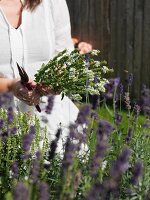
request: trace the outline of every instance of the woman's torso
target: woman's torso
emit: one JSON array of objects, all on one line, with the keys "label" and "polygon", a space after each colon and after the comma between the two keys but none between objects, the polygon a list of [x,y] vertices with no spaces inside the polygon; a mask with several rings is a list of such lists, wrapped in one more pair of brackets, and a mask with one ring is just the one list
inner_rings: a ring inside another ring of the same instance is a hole
[{"label": "woman's torso", "polygon": [[22,15],[22,22],[19,28],[15,29],[9,22],[2,9],[0,9],[0,39],[1,43],[0,48],[0,73],[7,77],[12,78],[17,77],[18,73],[16,63],[18,61],[20,65],[24,67],[31,78],[34,78],[34,75],[39,67],[44,63],[45,63],[54,55],[55,49],[55,40],[54,29],[53,18],[52,14],[49,13],[45,10],[47,9],[45,4],[43,0],[40,6],[39,5],[33,13],[28,10],[23,10]]}]

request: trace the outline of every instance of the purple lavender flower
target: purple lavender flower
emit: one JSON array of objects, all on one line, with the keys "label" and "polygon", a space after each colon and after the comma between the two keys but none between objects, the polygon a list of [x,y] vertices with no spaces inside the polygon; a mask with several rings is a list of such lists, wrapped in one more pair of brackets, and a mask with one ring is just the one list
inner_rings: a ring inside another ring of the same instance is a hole
[{"label": "purple lavender flower", "polygon": [[106,135],[108,137],[110,134],[114,129],[112,125],[107,121],[101,120],[98,125],[98,129],[97,134],[98,135],[102,136],[100,135]]},{"label": "purple lavender flower", "polygon": [[113,92],[115,87],[118,87],[120,80],[119,76],[118,78],[110,79],[109,82],[105,84],[106,91],[107,90],[111,92]]},{"label": "purple lavender flower", "polygon": [[75,153],[78,148],[78,145],[71,142],[70,138],[68,138],[66,142],[65,149],[64,157],[62,163],[62,167],[63,171],[67,170],[71,165],[72,167],[73,161],[73,160]]},{"label": "purple lavender flower", "polygon": [[127,76],[126,81],[125,79],[126,82],[129,86],[132,85],[133,81],[133,74],[132,73],[128,73]]},{"label": "purple lavender flower", "polygon": [[31,143],[32,145],[33,138],[34,138],[32,134],[25,134],[23,137],[23,149],[26,153],[27,152],[30,150]]},{"label": "purple lavender flower", "polygon": [[26,160],[30,158],[31,158],[31,154],[29,154],[25,152],[25,154],[20,155],[20,158],[24,160]]},{"label": "purple lavender flower", "polygon": [[148,89],[144,84],[141,92],[141,101],[140,99],[142,111],[146,114],[149,119],[150,117],[150,89]]},{"label": "purple lavender flower", "polygon": [[130,143],[132,136],[134,131],[132,127],[129,127],[127,135],[125,139],[125,142]]},{"label": "purple lavender flower", "polygon": [[95,177],[97,174],[97,172],[100,167],[100,162],[102,161],[108,146],[107,142],[104,140],[100,141],[97,141],[95,152],[94,154],[90,168],[90,173],[92,177]]},{"label": "purple lavender flower", "polygon": [[86,135],[87,129],[83,129],[83,133],[79,134],[79,139],[80,143],[81,143],[85,144],[87,141],[87,133]]},{"label": "purple lavender flower", "polygon": [[125,193],[126,193],[127,196],[132,197],[133,193],[134,192],[130,189],[132,188],[128,188]]},{"label": "purple lavender flower", "polygon": [[0,108],[4,105],[5,101],[4,97],[3,99],[3,94],[0,94]]},{"label": "purple lavender flower", "polygon": [[94,77],[94,83],[97,84],[98,82],[98,78],[96,74]]},{"label": "purple lavender flower", "polygon": [[[89,66],[89,54],[87,52],[85,55],[86,66],[85,66],[88,70]],[[86,89],[87,89],[89,84],[89,80],[87,78],[86,80]],[[87,94],[86,93],[86,95],[87,95]]]},{"label": "purple lavender flower", "polygon": [[146,119],[146,121],[144,123],[143,125],[142,123],[142,127],[145,128],[150,128],[150,119]]},{"label": "purple lavender flower", "polygon": [[89,60],[89,54],[87,53],[85,53],[85,61],[88,62]]},{"label": "purple lavender flower", "polygon": [[121,123],[123,116],[117,112],[116,111],[114,118],[115,123],[117,126]]},{"label": "purple lavender flower", "polygon": [[4,125],[4,120],[2,119],[0,119],[0,129],[2,129]]},{"label": "purple lavender flower", "polygon": [[92,109],[95,110],[96,110],[96,109],[99,104],[99,102],[100,96],[95,94],[96,95],[92,95]]},{"label": "purple lavender flower", "polygon": [[77,131],[73,130],[70,130],[69,136],[71,140],[74,139],[78,140],[79,139],[79,135]]},{"label": "purple lavender flower", "polygon": [[3,93],[1,94],[0,95],[0,108],[4,106],[3,105],[7,104],[8,102],[12,100],[12,98],[13,98],[11,93]]},{"label": "purple lavender flower", "polygon": [[14,163],[13,161],[11,168],[13,175],[11,175],[15,178],[19,177],[18,176],[19,170],[17,161],[15,161]]},{"label": "purple lavender flower", "polygon": [[61,133],[62,135],[62,130],[63,129],[59,128],[58,129],[55,136],[57,136],[55,137],[59,140]]},{"label": "purple lavender flower", "polygon": [[131,105],[130,98],[129,92],[126,92],[124,97],[126,106],[128,110],[131,110],[131,106],[130,103]]},{"label": "purple lavender flower", "polygon": [[78,141],[80,147],[81,142],[82,143],[86,143],[87,135],[87,129],[85,128],[82,129],[82,133],[81,134],[78,130],[78,126],[75,124],[71,124],[69,127],[69,137],[71,140],[72,141]]},{"label": "purple lavender flower", "polygon": [[110,177],[110,178],[103,181],[103,189],[104,187],[103,194],[103,199],[110,199],[110,195],[111,195],[115,198],[113,199],[118,199],[118,193],[119,189],[118,188],[119,180],[120,179],[116,180],[112,177]]},{"label": "purple lavender flower", "polygon": [[136,119],[139,115],[141,110],[141,107],[140,106],[136,104],[136,106],[135,104],[133,109],[134,111],[134,115]]},{"label": "purple lavender flower", "polygon": [[49,200],[49,188],[47,183],[41,182],[39,185],[39,200]]},{"label": "purple lavender flower", "polygon": [[82,124],[87,124],[87,119],[90,113],[91,107],[88,105],[86,105],[82,107],[79,112],[77,118],[76,123],[79,124],[84,125]]},{"label": "purple lavender flower", "polygon": [[103,158],[105,154],[108,144],[107,143],[108,137],[113,129],[112,125],[109,122],[105,121],[100,121],[99,124],[96,136],[97,136],[97,140],[95,152],[93,158],[90,169],[91,173],[92,176],[96,176],[97,170],[98,170],[100,166],[100,162]]},{"label": "purple lavender flower", "polygon": [[51,143],[50,146],[50,150],[48,154],[48,159],[49,161],[54,158],[57,147],[57,144],[59,139],[62,132],[62,129],[60,128],[57,130],[56,137]]},{"label": "purple lavender flower", "polygon": [[52,95],[48,97],[48,105],[46,106],[46,110],[44,111],[48,114],[51,114],[54,103],[54,96]]},{"label": "purple lavender flower", "polygon": [[78,140],[79,139],[79,135],[77,129],[77,125],[75,124],[70,124],[69,129],[69,136],[72,141],[73,139]]},{"label": "purple lavender flower", "polygon": [[29,200],[29,194],[28,190],[24,185],[24,184],[20,182],[18,183],[17,184],[15,188],[14,195],[14,199],[17,200]]},{"label": "purple lavender flower", "polygon": [[39,151],[37,151],[36,153],[36,157],[39,161],[41,157],[41,152]]},{"label": "purple lavender flower", "polygon": [[104,198],[102,199],[110,199],[110,194],[115,198],[113,199],[118,199],[119,193],[119,184],[121,179],[122,173],[124,173],[128,168],[128,161],[130,153],[130,152],[128,148],[124,148],[116,161],[115,160],[110,171],[110,177],[107,179],[103,181],[104,194]]},{"label": "purple lavender flower", "polygon": [[95,183],[95,185],[94,183],[90,191],[86,197],[85,200],[96,200],[100,198],[100,196],[98,196],[104,192],[103,187],[103,185],[99,183]]},{"label": "purple lavender flower", "polygon": [[5,143],[7,139],[8,135],[8,131],[3,131],[1,134],[2,141]]},{"label": "purple lavender flower", "polygon": [[[119,76],[118,78],[110,79],[108,83],[106,83],[104,87],[105,87],[106,91],[104,94],[104,97],[110,99],[112,99],[114,94],[115,89],[118,87],[120,80]],[[116,97],[117,99],[117,96]]]},{"label": "purple lavender flower", "polygon": [[29,130],[29,134],[34,135],[36,134],[36,129],[35,125],[31,125]]},{"label": "purple lavender flower", "polygon": [[34,160],[36,159],[32,160],[32,164],[30,174],[31,172],[31,177],[34,184],[38,179],[39,171],[40,169],[39,160]]},{"label": "purple lavender flower", "polygon": [[6,99],[4,100],[8,99],[8,100],[14,97],[13,96],[11,93],[7,92],[5,92],[4,94],[3,92],[3,97]]},{"label": "purple lavender flower", "polygon": [[91,118],[95,120],[98,120],[98,114],[95,112],[91,112]]},{"label": "purple lavender flower", "polygon": [[118,77],[113,79],[114,85],[114,87],[118,87],[118,86],[120,82],[120,78]]},{"label": "purple lavender flower", "polygon": [[120,83],[118,87],[119,94],[123,94],[124,88],[122,83]]},{"label": "purple lavender flower", "polygon": [[135,165],[133,170],[133,174],[131,178],[131,182],[133,185],[137,185],[140,177],[142,176],[143,169],[143,165],[142,162],[138,161]]},{"label": "purple lavender flower", "polygon": [[106,91],[106,93],[108,93],[112,95],[114,91],[114,84],[113,79],[110,79],[108,83],[106,83],[104,87],[105,87]]},{"label": "purple lavender flower", "polygon": [[16,134],[18,129],[16,128],[18,127],[14,127],[9,129],[9,133],[12,135]]},{"label": "purple lavender flower", "polygon": [[119,177],[120,177],[120,175],[128,169],[128,159],[130,154],[130,150],[128,148],[124,148],[118,158],[114,163],[110,173],[111,176],[116,179]]},{"label": "purple lavender flower", "polygon": [[49,161],[54,158],[57,147],[57,141],[58,143],[57,139],[56,139],[52,141],[50,145],[50,149],[49,153],[48,158]]},{"label": "purple lavender flower", "polygon": [[14,118],[13,108],[11,107],[9,107],[7,111],[7,116],[8,124],[11,124],[13,122]]},{"label": "purple lavender flower", "polygon": [[48,123],[48,120],[46,116],[44,115],[42,116],[41,117],[42,122],[47,123]]}]

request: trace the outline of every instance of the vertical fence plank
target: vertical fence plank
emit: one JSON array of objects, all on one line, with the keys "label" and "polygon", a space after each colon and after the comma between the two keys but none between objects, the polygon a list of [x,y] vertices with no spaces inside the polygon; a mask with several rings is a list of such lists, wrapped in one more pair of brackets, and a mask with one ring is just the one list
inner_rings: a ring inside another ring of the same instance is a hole
[{"label": "vertical fence plank", "polygon": [[110,40],[110,15],[109,17],[110,13],[110,1],[108,0],[103,0],[102,2],[102,4],[103,2],[101,11],[102,15],[102,36],[101,41],[103,41],[103,50],[102,48],[103,59],[104,59],[108,60],[109,56]]},{"label": "vertical fence plank", "polygon": [[141,75],[140,70],[141,72],[142,62],[142,47],[143,29],[143,1],[139,0],[137,0],[135,1],[134,21],[134,53],[133,68],[134,80],[133,91],[133,95],[137,97],[139,96],[139,91],[141,84],[140,77]]},{"label": "vertical fence plank", "polygon": [[117,73],[123,80],[123,75],[125,67],[126,51],[126,20],[126,8],[125,10],[126,4],[126,0],[118,0],[117,3],[117,14],[116,12],[117,18]]},{"label": "vertical fence plank", "polygon": [[[89,37],[88,41],[91,43],[94,48],[95,48],[95,47],[97,43],[97,29],[101,28],[100,27],[100,23],[99,25],[100,20],[98,20],[99,18],[96,14],[100,12],[99,7],[99,5],[97,9],[96,6],[98,4],[94,4],[96,3],[92,0],[89,0],[89,21],[88,19],[89,26],[89,30],[88,28],[89,33]],[[92,40],[94,34],[95,38],[95,40]],[[98,31],[100,31],[99,29]]]},{"label": "vertical fence plank", "polygon": [[95,8],[95,14],[94,12],[95,19],[94,18],[91,12],[91,16],[90,17],[94,19],[92,20],[95,20],[95,25],[96,26],[91,28],[95,29],[95,33],[96,33],[94,36],[95,40],[93,40],[93,36],[91,32],[90,36],[90,40],[92,43],[94,48],[97,48],[99,46],[102,53],[103,49],[103,42],[102,37],[103,39],[102,22],[103,24],[102,16],[102,12],[103,8],[102,5],[102,1],[96,0],[94,1],[97,3],[94,3],[95,5],[94,4]]},{"label": "vertical fence plank", "polygon": [[89,37],[89,1],[91,0],[82,0],[80,6],[80,18],[81,22],[80,25],[80,40],[88,41]]},{"label": "vertical fence plank", "polygon": [[150,2],[149,0],[145,0],[144,7],[144,25],[143,32],[144,30],[143,35],[143,57],[141,69],[142,69],[141,72],[141,81],[142,83],[148,85],[146,86],[150,87]]},{"label": "vertical fence plank", "polygon": [[134,51],[134,0],[127,0],[126,3],[126,62],[125,60],[126,66],[126,70],[130,71],[128,72],[133,72],[133,59],[134,55],[133,57]]},{"label": "vertical fence plank", "polygon": [[117,0],[112,0],[110,4],[110,27],[111,31],[110,36],[110,58],[109,62],[111,66],[115,67],[117,64],[117,14],[116,16],[117,10]]}]

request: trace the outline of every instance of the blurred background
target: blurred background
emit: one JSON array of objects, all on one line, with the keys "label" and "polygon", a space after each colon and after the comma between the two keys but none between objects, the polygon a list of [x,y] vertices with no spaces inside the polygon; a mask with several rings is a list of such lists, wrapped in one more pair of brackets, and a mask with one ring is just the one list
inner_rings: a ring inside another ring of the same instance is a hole
[{"label": "blurred background", "polygon": [[77,38],[80,42],[83,41],[90,43],[94,49],[99,49],[101,52],[101,58],[107,61],[110,67],[114,68],[115,71],[113,75],[115,77],[121,77],[122,82],[125,78],[127,72],[133,73],[134,77],[134,81],[132,89],[132,97],[139,98],[141,88],[144,83],[150,88],[150,0],[67,0],[69,10],[71,19],[72,31],[72,37]]}]

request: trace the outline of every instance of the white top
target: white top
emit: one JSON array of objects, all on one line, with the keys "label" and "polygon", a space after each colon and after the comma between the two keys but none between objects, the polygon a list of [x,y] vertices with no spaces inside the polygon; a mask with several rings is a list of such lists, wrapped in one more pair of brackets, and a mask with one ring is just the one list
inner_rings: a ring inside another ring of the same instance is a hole
[{"label": "white top", "polygon": [[22,23],[18,29],[16,29],[10,25],[5,16],[1,8],[0,11],[0,73],[2,73],[6,76],[10,78],[18,77],[19,76],[16,64],[17,61],[21,66],[25,68],[28,74],[32,78],[34,78],[34,75],[39,68],[43,63],[47,63],[49,59],[53,57],[57,53],[65,48],[72,49],[73,45],[71,40],[70,27],[69,15],[67,7],[65,0],[44,0],[32,13],[28,10],[24,9],[22,13]]}]

